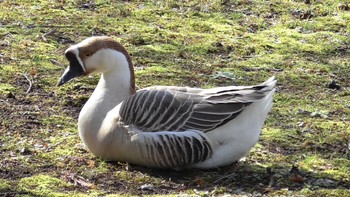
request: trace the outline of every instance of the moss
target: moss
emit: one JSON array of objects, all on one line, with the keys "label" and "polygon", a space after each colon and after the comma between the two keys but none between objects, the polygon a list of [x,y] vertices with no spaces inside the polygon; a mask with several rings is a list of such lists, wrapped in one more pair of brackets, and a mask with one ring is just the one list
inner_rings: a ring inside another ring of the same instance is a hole
[{"label": "moss", "polygon": [[70,196],[73,194],[71,193],[66,191],[68,188],[72,186],[71,184],[63,181],[57,178],[53,177],[49,175],[41,174],[30,177],[24,178],[23,178],[19,181],[18,186],[18,190],[22,192],[39,196]]},{"label": "moss", "polygon": [[7,95],[11,92],[15,91],[16,89],[16,88],[9,84],[4,83],[0,83],[0,95]]},{"label": "moss", "polygon": [[[102,0],[94,1],[1,1],[0,8],[0,95],[7,105],[0,105],[1,115],[0,143],[1,147],[0,164],[12,174],[5,177],[3,188],[18,184],[25,195],[103,195],[108,194],[125,195],[180,194],[207,195],[229,193],[240,195],[256,192],[272,195],[310,196],[345,195],[347,189],[314,187],[312,182],[318,178],[334,180],[340,187],[349,188],[349,166],[348,157],[350,94],[348,89],[350,68],[348,52],[350,23],[350,15],[346,1],[266,1],[258,0],[220,1],[216,0],[198,1],[135,1],[119,2]],[[195,86],[203,88],[236,84],[256,84],[275,74],[278,80],[274,106],[266,122],[258,145],[238,165],[210,171],[162,172],[101,161],[83,148],[77,133],[77,118],[80,110],[98,82],[98,76],[77,79],[63,87],[54,87],[64,68],[51,63],[51,58],[68,66],[63,54],[67,47],[91,35],[108,35],[125,45],[131,55],[136,68],[136,82],[139,87],[162,85]],[[73,186],[55,177],[66,169],[96,184],[96,189]],[[292,164],[298,165],[306,179],[304,184],[292,184],[287,176]],[[270,182],[265,168],[275,167],[276,182],[272,190],[264,190]],[[32,68],[36,70],[32,91],[25,94],[28,84],[22,74],[30,74]],[[326,87],[333,79],[342,88],[338,91]],[[154,191],[145,191],[139,188],[146,183],[154,184]],[[229,176],[214,184],[212,183],[224,176]],[[27,156],[20,148],[31,152]],[[235,192],[238,187],[243,193]]]},{"label": "moss", "polygon": [[3,193],[7,191],[10,191],[12,187],[11,186],[10,182],[5,179],[0,179],[0,193]]},{"label": "moss", "polygon": [[302,191],[301,190],[301,194],[308,196],[314,197],[321,196],[348,196],[349,194],[349,190],[347,189],[322,189],[315,191],[310,190],[306,189]]}]

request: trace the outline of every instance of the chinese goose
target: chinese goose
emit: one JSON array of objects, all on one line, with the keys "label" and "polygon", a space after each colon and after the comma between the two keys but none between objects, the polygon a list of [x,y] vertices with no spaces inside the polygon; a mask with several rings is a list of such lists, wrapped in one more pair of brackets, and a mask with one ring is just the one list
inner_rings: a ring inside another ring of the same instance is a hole
[{"label": "chinese goose", "polygon": [[133,64],[126,50],[120,43],[108,37],[100,36],[88,38],[81,42],[68,48],[64,53],[70,63],[57,84],[60,86],[76,77],[89,75],[91,73],[101,73],[101,77],[93,93],[80,112],[78,123],[78,128],[81,139],[87,147],[94,155],[109,160],[128,162],[134,164],[152,167],[177,169],[190,168],[213,168],[230,164],[242,158],[257,142],[264,122],[271,108],[276,81],[273,76],[261,84],[253,86],[233,86],[205,89],[169,86],[155,86],[135,91]]}]

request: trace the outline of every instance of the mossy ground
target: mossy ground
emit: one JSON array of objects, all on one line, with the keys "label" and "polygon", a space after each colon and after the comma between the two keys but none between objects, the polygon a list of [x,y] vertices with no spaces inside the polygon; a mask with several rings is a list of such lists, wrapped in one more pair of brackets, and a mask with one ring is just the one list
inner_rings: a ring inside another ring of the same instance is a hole
[{"label": "mossy ground", "polygon": [[[0,134],[0,195],[51,196],[145,195],[168,194],[217,195],[227,193],[239,195],[261,195],[350,196],[350,4],[343,0],[332,1],[280,0],[269,1],[253,0],[223,1],[214,0],[198,1],[169,0],[165,1],[110,1],[106,0],[88,1],[32,1],[0,1],[0,111],[1,115]],[[52,62],[67,63],[62,53],[68,46],[92,35],[108,35],[123,43],[129,51],[135,65],[138,87],[145,87],[151,85],[170,85],[204,87],[223,86],[231,84],[255,84],[263,81],[273,74],[278,80],[274,106],[264,127],[259,143],[243,161],[227,167],[207,171],[189,170],[182,172],[156,170],[133,166],[123,163],[112,163],[99,160],[84,149],[78,136],[76,126],[78,113],[97,83],[98,76],[78,79],[62,88],[54,87],[64,68]],[[333,80],[337,81],[335,86],[326,86]]]}]

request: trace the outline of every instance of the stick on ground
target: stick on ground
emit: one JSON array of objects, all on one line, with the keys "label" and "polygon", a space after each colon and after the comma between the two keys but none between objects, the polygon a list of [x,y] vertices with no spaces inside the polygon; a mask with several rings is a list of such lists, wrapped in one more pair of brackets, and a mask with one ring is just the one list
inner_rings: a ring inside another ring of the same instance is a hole
[{"label": "stick on ground", "polygon": [[29,81],[29,86],[26,92],[27,93],[29,93],[31,91],[32,87],[32,82],[30,78],[25,74],[22,75],[27,79],[28,83]]}]

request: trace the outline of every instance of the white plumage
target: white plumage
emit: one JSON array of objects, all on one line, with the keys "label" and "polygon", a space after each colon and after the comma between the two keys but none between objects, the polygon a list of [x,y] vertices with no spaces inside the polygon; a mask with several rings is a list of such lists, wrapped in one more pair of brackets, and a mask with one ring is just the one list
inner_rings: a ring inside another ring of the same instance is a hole
[{"label": "white plumage", "polygon": [[96,73],[101,73],[101,78],[92,95],[84,106],[79,115],[78,126],[80,136],[84,143],[93,154],[104,159],[120,161],[152,167],[180,169],[185,168],[212,168],[230,164],[242,158],[258,141],[261,129],[268,113],[271,108],[276,81],[273,76],[265,82],[255,86],[233,86],[208,89],[168,86],[155,86],[135,91],[134,76],[133,68],[130,57],[125,49],[117,42],[107,37],[91,37],[67,49],[66,56],[70,64],[57,85],[62,85],[75,77]]}]

